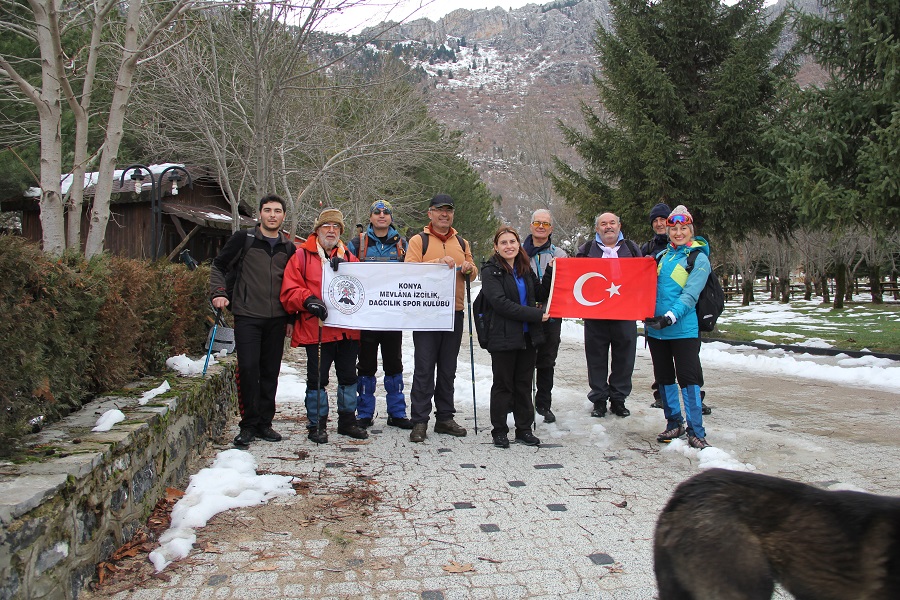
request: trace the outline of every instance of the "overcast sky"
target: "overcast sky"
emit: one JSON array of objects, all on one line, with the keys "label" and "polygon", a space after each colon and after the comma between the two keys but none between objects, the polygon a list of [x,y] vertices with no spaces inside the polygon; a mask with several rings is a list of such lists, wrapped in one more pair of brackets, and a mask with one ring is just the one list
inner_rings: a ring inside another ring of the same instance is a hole
[{"label": "overcast sky", "polygon": [[357,32],[365,27],[375,25],[385,20],[404,21],[425,18],[436,20],[454,10],[462,8],[469,9],[484,9],[499,6],[507,10],[524,6],[530,3],[538,3],[533,0],[402,0],[369,0],[364,5],[344,11],[343,14],[327,19],[324,24],[326,29],[337,32]]}]

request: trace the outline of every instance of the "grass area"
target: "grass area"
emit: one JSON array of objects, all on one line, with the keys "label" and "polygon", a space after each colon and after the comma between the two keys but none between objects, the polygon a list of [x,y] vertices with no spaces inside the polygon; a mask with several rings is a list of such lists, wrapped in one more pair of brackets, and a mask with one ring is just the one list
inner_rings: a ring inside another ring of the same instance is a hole
[{"label": "grass area", "polygon": [[850,350],[864,350],[900,354],[900,303],[890,302],[880,305],[868,303],[848,303],[843,310],[836,310],[817,301],[808,302],[800,300],[786,304],[770,301],[755,302],[747,307],[741,307],[739,303],[729,302],[711,337],[751,341],[763,340],[780,344],[829,347]]}]

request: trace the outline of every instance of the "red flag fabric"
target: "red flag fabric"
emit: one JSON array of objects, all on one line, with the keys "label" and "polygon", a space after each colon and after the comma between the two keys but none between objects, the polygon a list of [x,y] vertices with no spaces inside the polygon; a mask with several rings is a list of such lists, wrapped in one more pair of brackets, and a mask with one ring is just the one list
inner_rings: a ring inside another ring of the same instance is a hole
[{"label": "red flag fabric", "polygon": [[548,304],[548,311],[551,317],[570,318],[627,320],[642,320],[654,315],[656,295],[657,265],[653,257],[612,259],[600,258],[556,258],[553,274],[553,285]]}]

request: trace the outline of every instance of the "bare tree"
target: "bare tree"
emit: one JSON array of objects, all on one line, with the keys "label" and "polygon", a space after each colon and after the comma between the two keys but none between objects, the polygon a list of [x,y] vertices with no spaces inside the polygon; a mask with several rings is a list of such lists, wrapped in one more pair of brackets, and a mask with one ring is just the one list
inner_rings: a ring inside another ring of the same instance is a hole
[{"label": "bare tree", "polygon": [[742,279],[742,306],[749,306],[754,300],[754,282],[763,257],[762,245],[763,241],[759,234],[752,233],[740,241],[733,244],[731,253],[733,262]]},{"label": "bare tree", "polygon": [[771,234],[762,240],[760,246],[763,259],[769,266],[771,274],[774,279],[773,284],[773,298],[777,297],[781,303],[789,303],[791,293],[791,281],[790,276],[793,269],[796,265],[796,251],[792,239]]},{"label": "bare tree", "polygon": [[[15,84],[22,95],[35,106],[38,114],[41,150],[39,183],[41,188],[40,208],[44,251],[58,255],[66,247],[78,248],[80,244],[80,221],[84,174],[89,161],[98,156],[99,170],[85,253],[91,256],[101,251],[109,216],[109,203],[116,160],[123,132],[122,128],[135,74],[140,60],[151,54],[158,36],[197,4],[196,0],[128,0],[124,3],[111,0],[66,4],[53,0],[28,0],[27,5],[10,0],[1,0],[3,18],[0,22],[0,32],[34,41],[39,49],[40,58],[36,60],[0,54],[0,74]],[[109,102],[101,112],[106,115],[105,136],[100,147],[92,153],[88,147],[88,132],[101,52],[110,49],[114,80]],[[75,122],[75,139],[69,197],[70,217],[67,236],[62,185],[63,164],[62,121],[66,111],[71,111]],[[35,85],[23,75],[21,66],[27,62],[40,66],[41,84]],[[79,31],[89,31],[89,42],[81,47],[82,37],[73,33]],[[67,42],[76,39],[74,48]]]},{"label": "bare tree", "polygon": [[[288,226],[296,232],[302,215],[324,204],[344,209],[349,215],[360,215],[375,193],[390,193],[397,209],[403,210],[403,197],[416,167],[443,147],[437,126],[427,115],[421,94],[405,80],[409,68],[389,59],[366,78],[342,67],[342,61],[361,47],[351,45],[335,59],[319,60],[312,29],[334,9],[317,2],[303,20],[288,20],[297,8],[275,2],[220,9],[207,15],[201,34],[170,53],[166,62],[157,63],[138,95],[141,115],[149,116],[150,126],[142,129],[152,146],[189,163],[214,163],[222,187],[231,202],[234,227],[241,201],[251,206],[256,197],[274,191],[284,196],[289,204]],[[172,99],[185,110],[171,111]]]}]

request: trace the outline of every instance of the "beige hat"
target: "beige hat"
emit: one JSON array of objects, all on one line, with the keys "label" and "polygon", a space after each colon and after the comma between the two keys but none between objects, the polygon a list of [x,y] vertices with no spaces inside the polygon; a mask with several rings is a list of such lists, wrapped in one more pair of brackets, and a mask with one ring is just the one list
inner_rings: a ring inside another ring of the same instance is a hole
[{"label": "beige hat", "polygon": [[326,223],[337,223],[340,227],[341,233],[343,233],[345,227],[342,213],[338,209],[332,208],[326,208],[321,211],[312,229],[317,231],[319,227]]}]

